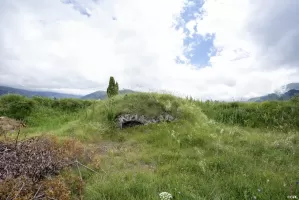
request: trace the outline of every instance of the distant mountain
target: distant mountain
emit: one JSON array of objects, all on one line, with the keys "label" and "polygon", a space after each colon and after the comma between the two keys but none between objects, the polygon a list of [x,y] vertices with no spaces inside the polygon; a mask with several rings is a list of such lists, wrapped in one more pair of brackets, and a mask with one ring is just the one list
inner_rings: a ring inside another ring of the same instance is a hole
[{"label": "distant mountain", "polygon": [[286,91],[295,90],[299,90],[299,83],[290,83],[291,84],[287,84],[285,87]]},{"label": "distant mountain", "polygon": [[104,99],[106,96],[106,92],[104,91],[98,91],[91,93],[80,98],[83,99]]},{"label": "distant mountain", "polygon": [[299,83],[290,83],[288,84],[283,86],[275,91],[276,94],[282,94],[287,92],[291,90],[299,90]]},{"label": "distant mountain", "polygon": [[261,102],[266,101],[283,100],[288,100],[297,95],[299,95],[299,90],[292,89],[286,92],[281,94],[273,93],[263,96],[249,99],[248,101],[253,102]]},{"label": "distant mountain", "polygon": [[285,95],[283,95],[281,100],[288,100],[295,96],[299,95],[299,89],[297,90],[294,89],[290,90],[287,92],[283,94]]},{"label": "distant mountain", "polygon": [[258,97],[255,97],[248,100],[250,102],[256,102],[269,101],[278,100],[280,96],[281,95],[279,95],[275,93],[272,93],[270,94]]},{"label": "distant mountain", "polygon": [[61,93],[44,91],[33,91],[21,89],[13,88],[12,87],[0,86],[0,97],[1,95],[10,94],[17,94],[28,97],[39,96],[53,98],[80,98],[83,96],[81,95],[77,95]]},{"label": "distant mountain", "polygon": [[[81,99],[105,99],[107,96],[106,91],[98,91],[94,92],[85,96],[81,97]],[[120,90],[119,93],[120,94],[125,94],[134,93],[135,91],[127,89],[122,89],[124,90]]]}]

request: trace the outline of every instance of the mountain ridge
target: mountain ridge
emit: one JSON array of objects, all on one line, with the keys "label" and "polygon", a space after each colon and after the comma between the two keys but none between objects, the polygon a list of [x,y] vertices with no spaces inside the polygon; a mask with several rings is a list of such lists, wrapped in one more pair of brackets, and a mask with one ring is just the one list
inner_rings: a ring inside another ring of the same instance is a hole
[{"label": "mountain ridge", "polygon": [[263,96],[251,98],[247,101],[250,102],[255,102],[272,101],[279,101],[288,100],[295,96],[299,95],[299,89],[290,89],[283,93],[271,93]]},{"label": "mountain ridge", "polygon": [[[107,98],[107,96],[106,91],[99,90],[89,94],[85,95],[80,95],[63,93],[46,91],[35,91],[26,89],[22,89],[6,86],[0,86],[0,97],[1,95],[10,94],[17,94],[28,97],[39,96],[53,98],[74,98],[88,100],[94,100],[98,99],[102,100],[106,98]],[[277,90],[273,93],[270,93],[262,96],[256,97],[251,98],[244,101],[253,102],[273,101],[277,100],[279,101],[284,100],[288,100],[292,98],[294,96],[299,95],[299,83],[290,83],[288,84],[283,86]],[[129,89],[123,89],[119,91],[119,94],[125,94],[133,93],[137,92]]]},{"label": "mountain ridge", "polygon": [[[63,93],[46,91],[35,91],[26,89],[22,89],[6,86],[0,86],[0,96],[8,94],[17,94],[28,97],[39,96],[53,98],[74,98],[87,100],[90,99],[105,99],[107,96],[106,91],[101,91],[101,90],[85,95],[80,95]],[[123,94],[134,93],[135,91],[127,89],[124,89],[119,91],[119,94]]]},{"label": "mountain ridge", "polygon": [[[84,100],[91,99],[102,99],[100,100],[107,98],[107,94],[106,91],[102,91],[100,90],[89,94],[82,97],[80,98],[82,99],[86,99]],[[119,94],[125,94],[133,93],[137,92],[129,89],[121,89],[123,90],[119,90]]]},{"label": "mountain ridge", "polygon": [[8,94],[17,94],[28,97],[39,96],[53,98],[80,98],[83,96],[81,95],[70,94],[64,93],[55,92],[45,91],[34,91],[25,89],[21,89],[12,87],[4,86],[0,86],[0,96]]}]

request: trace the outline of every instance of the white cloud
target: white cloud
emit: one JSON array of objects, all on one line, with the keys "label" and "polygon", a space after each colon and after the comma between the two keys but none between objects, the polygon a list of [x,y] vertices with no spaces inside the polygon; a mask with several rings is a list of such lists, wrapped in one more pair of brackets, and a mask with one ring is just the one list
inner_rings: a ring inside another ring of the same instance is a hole
[{"label": "white cloud", "polygon": [[[124,1],[101,1],[97,4],[89,2],[92,17],[88,18],[72,8],[70,4],[63,4],[58,1],[35,0],[27,1],[8,1],[1,2],[3,10],[1,24],[4,29],[0,31],[0,36],[2,45],[1,52],[1,82],[15,85],[16,83],[28,85],[24,80],[31,77],[31,84],[45,88],[56,89],[55,80],[59,79],[62,88],[89,88],[98,86],[100,90],[105,88],[110,75],[115,76],[122,86],[136,88],[137,84],[145,88],[162,89],[165,76],[172,77],[164,73],[171,74],[171,69],[177,67],[173,59],[177,56],[183,56],[183,43],[184,35],[182,31],[176,31],[171,27],[174,22],[173,15],[179,14],[184,2],[180,0],[172,1],[140,1],[136,0]],[[78,80],[71,80],[78,86],[70,85],[64,78],[76,79],[81,77],[87,83],[80,86]],[[18,76],[17,80],[11,80],[13,76]],[[3,76],[4,72],[9,73],[10,76]],[[111,20],[114,16],[118,20]]]},{"label": "white cloud", "polygon": [[[293,81],[298,82],[298,66],[299,62],[294,63],[288,54],[294,55],[297,51],[298,45],[295,48],[294,43],[298,44],[299,38],[294,36],[298,34],[299,28],[295,24],[299,23],[299,17],[294,15],[295,11],[299,9],[299,3],[295,0],[287,0],[276,5],[277,1],[273,0],[260,1],[256,0],[206,0],[203,7],[201,9],[201,13],[195,21],[197,22],[197,34],[204,36],[211,34],[215,34],[214,46],[217,51],[216,55],[210,58],[212,75],[219,78],[221,83],[225,85],[224,77],[230,78],[234,84],[230,94],[237,97],[247,97],[264,94],[274,91],[279,86]],[[286,59],[286,63],[274,62],[278,58],[281,60]],[[280,20],[280,22],[273,23],[272,19]],[[273,46],[267,44],[270,39]],[[279,36],[274,39],[273,35]],[[262,27],[268,27],[269,29],[261,28]],[[289,26],[283,25],[284,24],[289,24]],[[292,58],[299,58],[294,56]]]},{"label": "white cloud", "polygon": [[[0,27],[0,84],[33,88],[47,88],[52,90],[85,93],[98,89],[105,90],[110,75],[114,76],[119,82],[121,88],[128,88],[140,90],[166,90],[195,96],[203,98],[228,99],[232,97],[243,97],[263,94],[269,92],[282,84],[287,83],[298,78],[296,68],[292,67],[284,68],[284,65],[268,68],[275,62],[268,63],[262,58],[263,54],[268,58],[277,53],[275,49],[268,52],[259,48],[262,41],[257,42],[254,36],[259,32],[253,34],[248,27],[256,17],[251,15],[261,7],[267,12],[267,4],[260,4],[257,0],[252,3],[248,0],[206,0],[202,9],[204,14],[193,21],[186,22],[186,27],[195,34],[193,27],[197,26],[197,33],[207,37],[211,32],[215,34],[214,46],[217,50],[217,54],[210,59],[211,66],[206,68],[198,69],[189,64],[178,64],[174,61],[177,57],[189,63],[184,55],[190,47],[184,47],[184,40],[187,36],[182,29],[175,29],[173,24],[185,6],[195,6],[191,1],[183,0],[103,0],[99,1],[85,0],[77,0],[76,6],[84,6],[90,17],[80,14],[80,9],[75,9],[69,4],[63,4],[57,0],[50,1],[46,0],[1,0],[0,5],[1,10]],[[266,16],[257,16],[266,23],[271,23]],[[288,45],[289,39],[281,40],[284,46]]]}]

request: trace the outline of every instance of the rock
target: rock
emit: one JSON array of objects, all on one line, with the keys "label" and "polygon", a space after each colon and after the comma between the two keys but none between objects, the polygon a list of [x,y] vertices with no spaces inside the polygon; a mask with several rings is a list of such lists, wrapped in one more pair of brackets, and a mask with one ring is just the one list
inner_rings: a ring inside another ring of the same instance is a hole
[{"label": "rock", "polygon": [[159,121],[164,121],[164,116],[162,115],[159,116]]},{"label": "rock", "polygon": [[165,120],[168,121],[173,121],[175,119],[170,115],[168,114],[165,116]]}]

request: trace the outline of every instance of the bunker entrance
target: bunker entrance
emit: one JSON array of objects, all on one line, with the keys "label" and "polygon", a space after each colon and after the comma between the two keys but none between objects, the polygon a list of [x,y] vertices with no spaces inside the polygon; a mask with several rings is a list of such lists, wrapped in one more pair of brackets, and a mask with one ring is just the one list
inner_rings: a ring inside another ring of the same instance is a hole
[{"label": "bunker entrance", "polygon": [[141,125],[145,125],[144,124],[138,121],[126,121],[128,122],[124,122],[122,125],[122,128],[127,128]]}]

